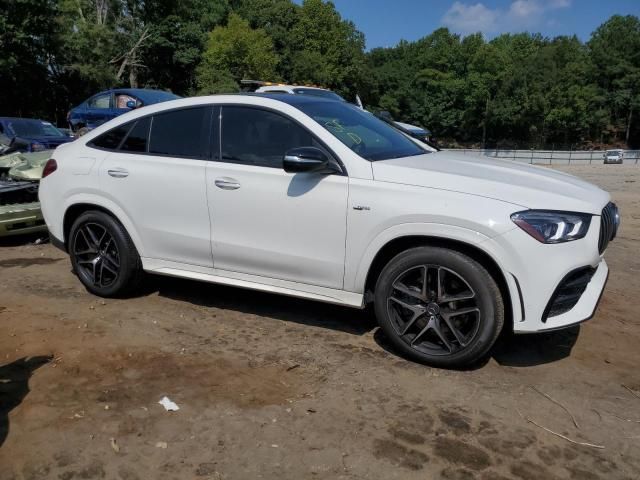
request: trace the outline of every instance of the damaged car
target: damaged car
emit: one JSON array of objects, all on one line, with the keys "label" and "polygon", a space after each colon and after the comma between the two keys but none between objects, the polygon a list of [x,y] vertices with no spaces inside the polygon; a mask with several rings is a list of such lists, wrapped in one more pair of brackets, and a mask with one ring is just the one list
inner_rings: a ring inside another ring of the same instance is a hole
[{"label": "damaged car", "polygon": [[39,182],[42,177],[45,164],[51,157],[53,150],[40,151],[42,152],[25,153],[16,151],[0,156],[0,237],[39,232],[46,230],[38,198]]},{"label": "damaged car", "polygon": [[0,117],[0,135],[3,135],[11,141],[11,139],[18,138],[23,141],[20,150],[27,152],[35,152],[54,149],[61,144],[73,141],[73,137],[61,131],[50,122],[38,119],[26,118],[4,117]]}]

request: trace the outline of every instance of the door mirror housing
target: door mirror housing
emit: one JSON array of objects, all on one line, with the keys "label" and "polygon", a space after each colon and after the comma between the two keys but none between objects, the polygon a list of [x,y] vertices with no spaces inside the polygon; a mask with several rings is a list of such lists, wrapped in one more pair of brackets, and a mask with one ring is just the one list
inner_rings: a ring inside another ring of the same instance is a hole
[{"label": "door mirror housing", "polygon": [[135,109],[136,107],[136,102],[132,100],[130,100],[126,102],[126,107],[129,109]]},{"label": "door mirror housing", "polygon": [[335,170],[327,154],[319,148],[313,147],[297,147],[286,152],[283,161],[283,167],[286,172],[291,173],[314,172],[325,173],[329,173]]}]

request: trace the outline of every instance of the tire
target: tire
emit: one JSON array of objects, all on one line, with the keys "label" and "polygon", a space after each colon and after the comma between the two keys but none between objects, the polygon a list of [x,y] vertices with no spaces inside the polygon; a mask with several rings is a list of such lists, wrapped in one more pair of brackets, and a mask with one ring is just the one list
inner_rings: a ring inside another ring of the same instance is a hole
[{"label": "tire", "polygon": [[73,224],[70,231],[68,248],[73,269],[81,282],[89,292],[102,297],[119,297],[133,292],[139,285],[142,279],[143,273],[140,257],[126,229],[113,217],[101,211],[87,211],[79,216]]},{"label": "tire", "polygon": [[502,296],[495,280],[483,266],[471,258],[457,251],[439,247],[420,247],[407,250],[394,257],[383,269],[376,283],[374,304],[377,321],[389,340],[402,354],[415,361],[437,367],[456,368],[468,366],[482,360],[498,338],[504,323],[504,308]]}]

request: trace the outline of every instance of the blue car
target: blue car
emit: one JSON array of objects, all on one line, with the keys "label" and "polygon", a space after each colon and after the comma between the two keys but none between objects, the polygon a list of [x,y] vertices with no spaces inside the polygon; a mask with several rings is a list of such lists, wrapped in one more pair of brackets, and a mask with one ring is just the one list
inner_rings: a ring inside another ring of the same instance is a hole
[{"label": "blue car", "polygon": [[181,98],[176,95],[166,91],[147,89],[124,89],[113,89],[101,92],[91,97],[79,105],[70,110],[67,116],[68,123],[73,132],[81,134],[133,109],[148,105]]},{"label": "blue car", "polygon": [[[21,140],[20,150],[32,152],[54,149],[61,144],[70,142],[75,139],[61,131],[49,122],[37,119],[5,117],[0,117],[0,133],[9,139],[18,138]],[[24,143],[24,148],[21,144]]]}]

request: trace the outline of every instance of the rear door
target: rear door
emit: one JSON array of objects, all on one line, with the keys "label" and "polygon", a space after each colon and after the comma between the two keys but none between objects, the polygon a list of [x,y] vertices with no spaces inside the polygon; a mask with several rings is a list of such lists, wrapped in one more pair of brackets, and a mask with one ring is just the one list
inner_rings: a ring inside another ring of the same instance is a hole
[{"label": "rear door", "polygon": [[126,137],[120,141],[121,132],[116,132],[110,146],[116,150],[108,155],[100,167],[101,190],[122,208],[136,226],[144,247],[144,256],[151,258],[183,264],[212,267],[209,218],[205,177],[207,159],[210,154],[211,106],[199,106],[172,110],[142,118],[123,127]]}]

